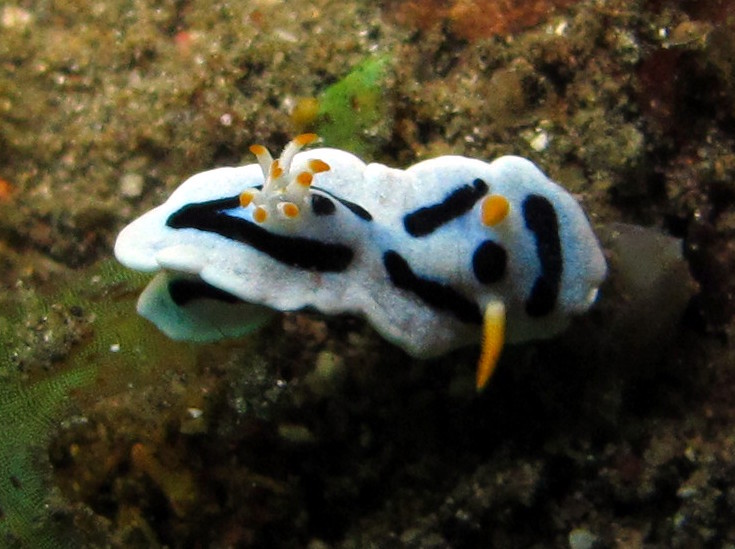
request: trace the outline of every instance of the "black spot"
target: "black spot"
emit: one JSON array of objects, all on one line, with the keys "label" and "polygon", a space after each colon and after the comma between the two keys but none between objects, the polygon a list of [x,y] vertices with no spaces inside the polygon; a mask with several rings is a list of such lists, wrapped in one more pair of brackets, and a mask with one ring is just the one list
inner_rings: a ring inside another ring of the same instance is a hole
[{"label": "black spot", "polygon": [[243,301],[231,294],[206,283],[199,279],[192,279],[182,278],[170,280],[168,284],[168,291],[174,303],[182,308],[190,302],[199,299],[210,299],[220,301],[231,304],[242,303]]},{"label": "black spot", "polygon": [[549,314],[555,307],[561,282],[563,262],[557,215],[551,202],[545,197],[532,194],[525,199],[522,206],[525,223],[527,228],[534,233],[537,253],[541,268],[541,273],[535,282],[526,304],[526,311],[529,316],[538,317]]},{"label": "black spot", "polygon": [[9,477],[12,486],[16,489],[20,489],[22,488],[22,484],[20,480],[17,476],[13,475]]},{"label": "black spot", "polygon": [[336,207],[333,201],[328,198],[319,194],[313,193],[311,196],[311,208],[315,215],[320,216],[326,216],[331,215],[336,211]]},{"label": "black spot", "polygon": [[324,242],[308,238],[275,234],[252,222],[227,215],[224,211],[239,207],[239,195],[200,203],[188,204],[172,214],[167,220],[166,225],[175,229],[191,228],[217,234],[252,247],[278,261],[293,267],[324,272],[342,272],[348,268],[354,256],[353,250],[344,244]]},{"label": "black spot", "polygon": [[326,190],[316,186],[312,186],[311,188],[327,194],[339,202],[357,216],[366,221],[372,221],[373,217],[366,209],[359,205],[353,202],[341,198]]},{"label": "black spot", "polygon": [[472,265],[475,276],[480,283],[485,284],[492,284],[500,281],[505,274],[507,263],[507,252],[502,246],[495,242],[490,240],[486,240],[478,246],[473,255]]},{"label": "black spot", "polygon": [[404,216],[404,228],[411,236],[420,237],[430,234],[443,225],[466,213],[487,193],[488,187],[484,181],[478,178],[473,181],[471,185],[464,185],[453,191],[442,201],[436,204],[420,208]]},{"label": "black spot", "polygon": [[477,304],[467,298],[450,286],[418,276],[414,273],[405,258],[393,250],[389,250],[383,254],[383,262],[392,283],[398,288],[411,292],[432,308],[452,314],[463,323],[482,324],[482,316]]}]

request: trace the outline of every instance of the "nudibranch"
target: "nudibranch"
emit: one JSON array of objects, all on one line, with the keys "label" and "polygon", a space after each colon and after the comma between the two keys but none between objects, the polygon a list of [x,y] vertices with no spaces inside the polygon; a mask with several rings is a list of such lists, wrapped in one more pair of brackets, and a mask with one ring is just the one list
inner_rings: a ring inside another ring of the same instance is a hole
[{"label": "nudibranch", "polygon": [[530,160],[508,155],[489,162],[458,156],[443,156],[421,162],[405,170],[365,163],[352,154],[332,148],[300,149],[316,140],[315,134],[302,134],[290,142],[276,161],[262,145],[250,147],[259,163],[203,172],[190,177],[163,203],[122,229],[114,248],[117,259],[132,270],[160,271],[138,300],[138,311],[172,338],[208,341],[241,335],[261,325],[275,311],[315,310],[325,314],[350,313],[365,317],[381,335],[414,356],[427,358],[482,341],[476,381],[479,390],[487,384],[504,344],[551,337],[565,328],[571,317],[589,309],[606,274],[606,264],[598,242],[580,205],[561,187],[549,179]]}]

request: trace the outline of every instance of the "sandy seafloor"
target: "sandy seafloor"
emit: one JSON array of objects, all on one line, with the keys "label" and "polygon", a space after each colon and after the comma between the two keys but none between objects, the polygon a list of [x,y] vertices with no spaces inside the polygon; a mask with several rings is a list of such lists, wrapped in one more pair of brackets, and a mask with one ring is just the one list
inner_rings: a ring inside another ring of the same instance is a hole
[{"label": "sandy seafloor", "polygon": [[[0,6],[0,541],[2,547],[432,547],[706,547],[735,548],[735,357],[732,350],[735,249],[735,44],[734,2],[399,0],[100,2],[9,1]],[[277,151],[293,134],[317,129],[328,144],[357,151],[366,159],[400,167],[447,152],[488,159],[510,152],[530,158],[578,197],[604,245],[611,271],[597,305],[557,339],[507,348],[489,388],[479,396],[472,387],[477,347],[429,361],[415,360],[383,340],[362,319],[289,313],[242,341],[200,346],[172,343],[134,313],[135,297],[145,281],[110,262],[115,235],[129,221],[162,201],[185,177],[208,168],[252,162],[247,145],[259,142]],[[328,103],[326,90],[346,79],[347,121]],[[347,76],[377,59],[383,70],[354,82]]]}]

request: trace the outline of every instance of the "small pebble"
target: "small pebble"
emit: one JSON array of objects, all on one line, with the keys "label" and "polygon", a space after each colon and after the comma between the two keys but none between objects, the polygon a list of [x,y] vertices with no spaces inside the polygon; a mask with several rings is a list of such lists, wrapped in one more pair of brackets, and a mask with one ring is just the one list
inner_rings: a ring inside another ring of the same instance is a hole
[{"label": "small pebble", "polygon": [[127,198],[137,198],[142,194],[144,183],[144,179],[142,175],[135,173],[125,173],[120,179],[120,193]]},{"label": "small pebble", "polygon": [[198,419],[199,418],[203,415],[203,411],[202,410],[198,408],[191,407],[186,409],[190,417],[194,419]]},{"label": "small pebble", "polygon": [[570,549],[592,549],[596,544],[598,540],[597,536],[588,530],[583,528],[578,528],[571,531],[569,535],[569,543]]},{"label": "small pebble", "polygon": [[530,141],[529,144],[531,148],[538,152],[545,150],[548,146],[549,142],[549,136],[547,132],[543,130],[539,130]]},{"label": "small pebble", "polygon": [[0,13],[0,23],[3,28],[9,29],[16,28],[20,29],[28,27],[33,22],[34,18],[32,13],[20,7],[12,6],[5,6]]}]

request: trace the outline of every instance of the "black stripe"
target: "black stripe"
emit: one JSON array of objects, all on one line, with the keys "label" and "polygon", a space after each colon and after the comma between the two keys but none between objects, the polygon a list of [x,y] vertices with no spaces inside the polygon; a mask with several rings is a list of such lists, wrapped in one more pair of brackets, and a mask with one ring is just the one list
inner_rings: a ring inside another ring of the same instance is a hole
[{"label": "black stripe", "polygon": [[188,204],[171,215],[165,225],[175,229],[191,228],[214,233],[252,247],[287,265],[322,272],[341,272],[348,268],[354,256],[353,249],[343,244],[323,242],[308,238],[273,234],[256,224],[246,220],[228,215],[223,211],[239,207],[239,195],[200,203]]},{"label": "black stripe", "polygon": [[339,197],[332,193],[322,188],[316,186],[312,186],[311,189],[317,190],[326,194],[338,201],[347,208],[354,214],[362,219],[366,221],[373,221],[373,216],[366,209],[359,205],[355,203]]},{"label": "black stripe", "polygon": [[333,201],[326,197],[312,192],[311,197],[311,207],[314,214],[318,216],[326,216],[334,214],[336,207]]},{"label": "black stripe", "polygon": [[522,206],[525,223],[527,228],[534,233],[537,253],[541,268],[541,274],[536,280],[526,303],[526,311],[529,316],[536,317],[544,316],[552,312],[556,304],[560,287],[563,266],[563,262],[557,215],[551,202],[543,196],[532,194],[525,199]]},{"label": "black stripe", "polygon": [[411,292],[428,305],[439,310],[449,312],[462,322],[476,324],[482,324],[482,316],[478,305],[464,296],[452,287],[435,281],[418,276],[414,273],[406,260],[399,254],[392,249],[383,254],[383,262],[392,283],[398,288]]},{"label": "black stripe", "polygon": [[420,237],[428,235],[447,223],[471,210],[475,204],[479,200],[487,193],[488,187],[484,181],[478,178],[473,181],[471,185],[464,185],[450,193],[443,201],[433,205],[420,208],[404,216],[404,228],[411,236]]},{"label": "black stripe", "polygon": [[472,266],[475,276],[480,283],[485,284],[491,284],[499,282],[505,274],[507,263],[507,252],[501,245],[491,240],[486,240],[479,245],[473,254]]},{"label": "black stripe", "polygon": [[208,284],[201,280],[181,278],[170,280],[168,284],[168,291],[173,302],[180,307],[186,306],[189,302],[200,299],[208,299],[215,300],[230,304],[245,303],[241,299],[225,291]]}]

